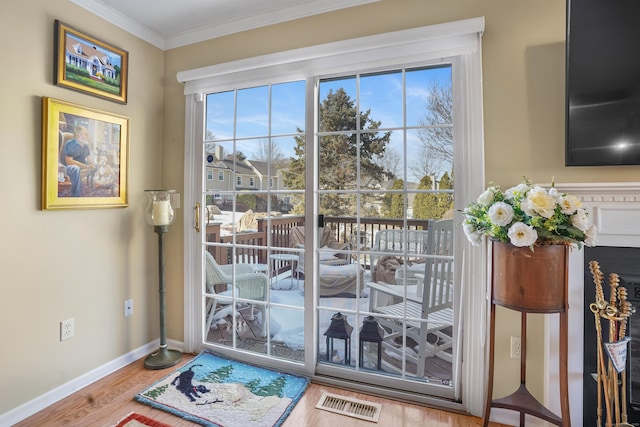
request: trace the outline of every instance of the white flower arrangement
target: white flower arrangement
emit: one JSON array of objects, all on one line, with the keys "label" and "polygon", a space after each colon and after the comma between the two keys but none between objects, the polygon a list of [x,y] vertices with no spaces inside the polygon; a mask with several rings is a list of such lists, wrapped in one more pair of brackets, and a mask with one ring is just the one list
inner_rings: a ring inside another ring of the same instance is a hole
[{"label": "white flower arrangement", "polygon": [[571,195],[558,193],[553,185],[547,190],[539,186],[533,186],[526,180],[522,183],[503,192],[498,187],[492,184],[478,197],[477,201],[471,204],[463,211],[465,218],[462,224],[466,236],[473,245],[479,245],[485,237],[503,242],[507,242],[519,247],[529,246],[533,251],[535,246],[551,244],[562,244],[580,247],[583,243],[587,246],[595,246],[597,231],[595,225],[589,225],[588,214],[576,197]]}]

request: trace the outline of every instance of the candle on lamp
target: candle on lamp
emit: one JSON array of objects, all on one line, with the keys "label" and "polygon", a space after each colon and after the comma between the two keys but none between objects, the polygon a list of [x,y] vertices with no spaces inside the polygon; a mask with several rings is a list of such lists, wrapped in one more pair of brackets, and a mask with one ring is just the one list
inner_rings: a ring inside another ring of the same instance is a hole
[{"label": "candle on lamp", "polygon": [[163,200],[161,201],[153,201],[153,224],[158,226],[167,225],[169,224],[170,220],[169,214],[170,210],[170,202],[167,200]]}]

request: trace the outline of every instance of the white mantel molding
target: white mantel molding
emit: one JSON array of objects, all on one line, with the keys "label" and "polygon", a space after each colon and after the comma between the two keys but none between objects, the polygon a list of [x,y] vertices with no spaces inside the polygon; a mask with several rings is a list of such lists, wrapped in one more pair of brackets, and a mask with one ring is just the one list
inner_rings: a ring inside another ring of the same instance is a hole
[{"label": "white mantel molding", "polygon": [[[589,212],[592,221],[598,228],[597,246],[622,247],[640,247],[640,183],[635,182],[627,183],[599,183],[555,184],[558,191],[578,197]],[[583,307],[584,303],[584,251],[573,250],[570,256],[569,267],[569,347],[569,394],[572,425],[583,425],[583,388],[582,373],[583,369],[584,327]],[[547,316],[545,331],[546,342],[545,369],[546,374],[545,395],[545,405],[559,415],[558,353],[558,325],[557,316]]]},{"label": "white mantel molding", "polygon": [[571,194],[577,197],[584,203],[619,202],[627,203],[632,202],[636,202],[640,203],[640,182],[625,182],[621,183],[568,183],[556,184],[555,186],[560,192]]}]

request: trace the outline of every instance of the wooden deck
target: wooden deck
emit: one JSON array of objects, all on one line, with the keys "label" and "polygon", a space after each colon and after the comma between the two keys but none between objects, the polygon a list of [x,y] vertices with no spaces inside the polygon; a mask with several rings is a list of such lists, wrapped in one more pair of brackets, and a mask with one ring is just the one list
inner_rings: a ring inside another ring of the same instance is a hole
[{"label": "wooden deck", "polygon": [[[207,336],[207,341],[213,344],[229,346],[233,346],[234,336],[236,341],[234,346],[241,349],[263,354],[267,354],[267,341],[261,334],[262,328],[258,321],[250,319],[250,307],[245,307],[238,310],[239,315],[236,321],[236,328],[232,328],[233,323],[230,315],[226,319],[228,327],[211,328]],[[441,383],[447,385],[452,381],[452,364],[438,357],[429,357],[425,363],[425,374],[430,383]],[[270,354],[275,357],[302,362],[304,361],[304,350],[290,349],[285,343],[272,341]],[[390,357],[383,352],[383,363],[382,370],[391,374],[396,374],[401,367],[401,361]],[[416,371],[416,365],[407,361],[406,368],[407,373],[415,375]],[[322,363],[326,363],[326,354],[321,354],[318,360]],[[413,343],[408,343],[410,348]]]}]

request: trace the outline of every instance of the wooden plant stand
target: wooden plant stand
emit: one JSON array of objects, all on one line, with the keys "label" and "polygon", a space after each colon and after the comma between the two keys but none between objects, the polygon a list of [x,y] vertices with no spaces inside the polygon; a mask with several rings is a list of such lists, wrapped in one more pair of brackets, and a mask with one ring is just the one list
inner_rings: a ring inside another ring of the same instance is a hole
[{"label": "wooden plant stand", "polygon": [[[558,426],[567,427],[571,426],[569,408],[567,363],[568,341],[568,262],[569,248],[563,245],[555,245],[536,247],[534,253],[527,247],[523,248],[500,242],[493,242],[492,265],[492,280],[490,326],[489,368],[486,400],[483,417],[483,426],[488,427],[491,408],[500,408],[520,412],[520,427],[525,425],[525,415],[531,415]],[[531,395],[526,385],[527,313],[560,313],[559,332],[559,366],[561,417],[557,416]],[[496,304],[521,313],[521,343],[520,386],[515,392],[503,398],[492,399],[494,374],[495,320]]]}]

